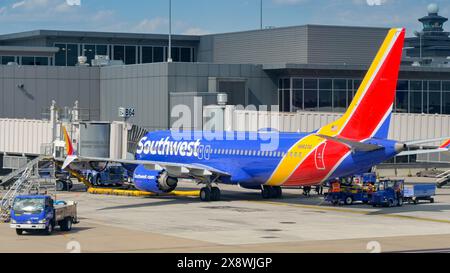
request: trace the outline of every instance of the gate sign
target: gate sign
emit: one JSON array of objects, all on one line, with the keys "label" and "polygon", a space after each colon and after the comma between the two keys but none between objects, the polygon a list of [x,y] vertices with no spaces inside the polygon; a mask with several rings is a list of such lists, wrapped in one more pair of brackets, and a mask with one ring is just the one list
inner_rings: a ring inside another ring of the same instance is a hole
[{"label": "gate sign", "polygon": [[134,117],[135,115],[135,109],[133,108],[128,108],[120,107],[119,110],[119,117],[123,118],[127,118]]}]

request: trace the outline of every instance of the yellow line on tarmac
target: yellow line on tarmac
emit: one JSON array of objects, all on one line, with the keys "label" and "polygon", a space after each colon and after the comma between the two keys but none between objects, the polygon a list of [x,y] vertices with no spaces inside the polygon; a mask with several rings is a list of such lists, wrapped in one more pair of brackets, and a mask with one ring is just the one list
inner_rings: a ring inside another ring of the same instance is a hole
[{"label": "yellow line on tarmac", "polygon": [[[371,216],[369,215],[375,211],[349,209],[333,207],[326,207],[315,205],[291,204],[293,203],[283,203],[267,201],[249,201],[247,202],[260,203],[281,206],[296,207],[300,208],[313,209],[325,211],[331,211],[347,213]],[[394,218],[412,220],[432,222],[450,224],[450,220],[429,218],[414,216],[394,214],[374,214],[374,216],[380,216],[390,218]],[[390,208],[385,208],[388,209]]]},{"label": "yellow line on tarmac", "polygon": [[199,196],[199,192],[198,190],[192,191],[174,191],[170,193],[164,194],[159,194],[144,192],[136,190],[124,190],[114,189],[94,188],[90,188],[89,187],[88,192],[92,194],[110,195],[125,196],[143,197],[156,196],[191,196],[195,197]]}]

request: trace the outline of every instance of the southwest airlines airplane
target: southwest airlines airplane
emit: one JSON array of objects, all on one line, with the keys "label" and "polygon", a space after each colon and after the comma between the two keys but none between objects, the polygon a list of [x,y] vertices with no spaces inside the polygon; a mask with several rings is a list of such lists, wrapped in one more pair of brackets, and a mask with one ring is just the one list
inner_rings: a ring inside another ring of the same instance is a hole
[{"label": "southwest airlines airplane", "polygon": [[[405,29],[391,29],[381,47],[348,109],[341,118],[313,132],[305,133],[275,133],[279,144],[274,148],[268,149],[262,148],[268,144],[268,135],[274,135],[273,130],[259,133],[261,139],[251,139],[250,132],[215,132],[216,139],[205,138],[203,132],[183,132],[184,138],[175,138],[173,131],[150,132],[139,141],[134,160],[123,160],[77,156],[73,149],[69,136],[64,130],[68,153],[62,168],[87,169],[94,163],[105,162],[118,162],[132,170],[135,187],[142,191],[157,193],[167,193],[175,190],[179,179],[191,179],[204,186],[200,192],[200,200],[205,201],[216,201],[220,199],[220,191],[216,184],[235,184],[244,188],[261,190],[263,198],[276,198],[282,195],[282,187],[296,187],[317,185],[336,178],[350,176],[366,172],[374,166],[397,156],[448,151],[450,144],[448,138],[413,141],[404,143],[394,140],[387,139],[395,96],[405,34]],[[446,140],[440,147],[420,146],[418,144],[440,141]]]}]

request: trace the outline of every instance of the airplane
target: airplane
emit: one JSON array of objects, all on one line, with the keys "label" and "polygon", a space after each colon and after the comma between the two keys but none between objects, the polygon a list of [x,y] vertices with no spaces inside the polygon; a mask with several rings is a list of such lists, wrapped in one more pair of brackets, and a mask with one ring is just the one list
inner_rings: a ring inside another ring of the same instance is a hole
[{"label": "airplane", "polygon": [[[200,200],[205,201],[220,201],[221,193],[218,184],[232,184],[248,189],[260,190],[263,198],[281,198],[282,188],[318,185],[338,178],[347,177],[366,172],[375,166],[396,156],[443,152],[449,151],[450,143],[449,137],[405,142],[388,139],[388,135],[395,96],[405,34],[405,28],[394,28],[389,31],[354,98],[347,110],[341,118],[312,132],[304,133],[283,133],[270,130],[258,132],[262,137],[251,139],[251,132],[215,132],[216,138],[212,139],[205,137],[203,131],[183,131],[184,137],[174,137],[174,131],[160,131],[147,133],[138,143],[134,159],[130,160],[78,156],[74,150],[66,130],[64,132],[68,153],[62,168],[87,169],[96,164],[111,162],[120,163],[133,172],[133,181],[136,188],[142,191],[160,194],[174,191],[180,179],[191,179],[204,186],[200,189]],[[278,138],[278,146],[267,149],[269,135]],[[440,147],[425,146],[421,144],[446,140]]]}]

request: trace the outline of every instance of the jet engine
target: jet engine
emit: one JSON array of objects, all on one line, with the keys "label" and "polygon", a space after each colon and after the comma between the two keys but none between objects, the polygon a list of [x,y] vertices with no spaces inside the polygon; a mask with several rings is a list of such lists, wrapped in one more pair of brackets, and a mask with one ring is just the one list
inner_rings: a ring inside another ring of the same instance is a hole
[{"label": "jet engine", "polygon": [[168,193],[173,191],[177,187],[178,179],[174,177],[170,177],[166,171],[161,171],[149,170],[143,165],[139,165],[135,170],[133,176],[133,181],[136,188],[142,191],[156,193]]}]

